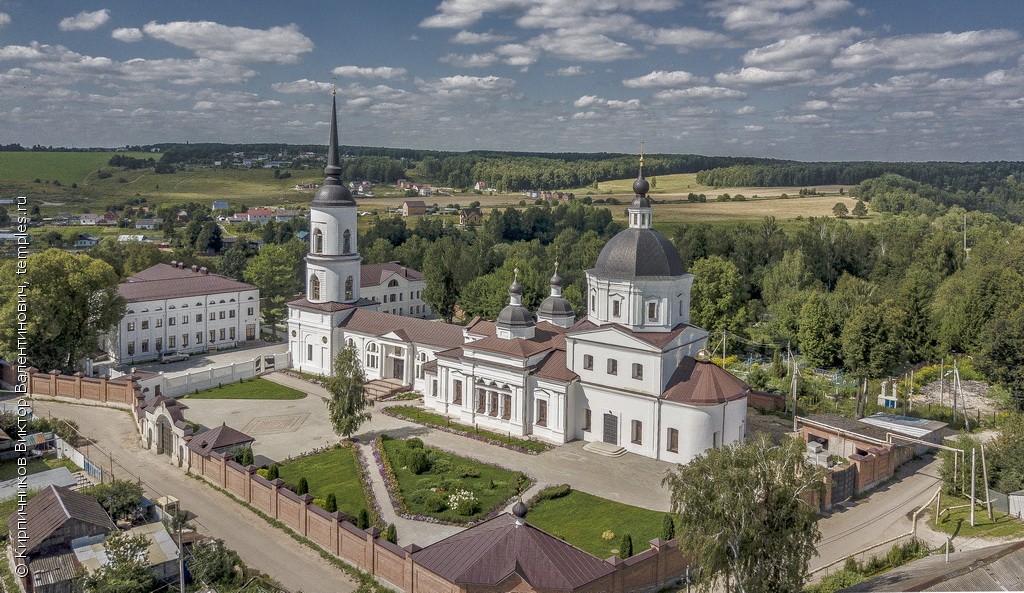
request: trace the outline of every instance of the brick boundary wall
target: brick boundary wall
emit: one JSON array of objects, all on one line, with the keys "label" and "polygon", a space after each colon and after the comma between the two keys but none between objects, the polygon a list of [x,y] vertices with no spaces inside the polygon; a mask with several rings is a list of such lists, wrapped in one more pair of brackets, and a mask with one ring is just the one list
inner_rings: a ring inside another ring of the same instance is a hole
[{"label": "brick boundary wall", "polygon": [[[227,452],[213,452],[206,456],[190,450],[190,470],[288,527],[293,532],[308,539],[336,557],[363,570],[396,589],[408,593],[458,593],[461,588],[413,562],[413,552],[421,548],[414,546],[400,547],[379,537],[381,533],[375,526],[363,531],[356,527],[343,512],[329,512],[314,504],[312,495],[298,495],[286,488],[283,479],[267,480],[256,473],[256,466],[243,466],[231,459]],[[611,558],[606,561],[616,568],[610,575],[587,585],[582,591],[621,593],[651,593],[682,576],[688,565],[688,559],[678,550],[678,540],[664,541],[656,539],[651,541],[649,548],[626,560]]]},{"label": "brick boundary wall", "polygon": [[[66,399],[83,400],[107,404],[118,404],[133,408],[138,404],[140,394],[137,383],[122,379],[90,378],[79,372],[68,376],[56,370],[45,373],[33,367],[28,369],[28,382],[27,391],[28,395]],[[3,382],[14,385],[17,381],[16,370],[9,363],[0,363],[0,376]]]},{"label": "brick boundary wall", "polygon": [[768,410],[785,410],[786,406],[785,395],[774,393],[751,390],[748,393],[748,406],[759,409]]}]

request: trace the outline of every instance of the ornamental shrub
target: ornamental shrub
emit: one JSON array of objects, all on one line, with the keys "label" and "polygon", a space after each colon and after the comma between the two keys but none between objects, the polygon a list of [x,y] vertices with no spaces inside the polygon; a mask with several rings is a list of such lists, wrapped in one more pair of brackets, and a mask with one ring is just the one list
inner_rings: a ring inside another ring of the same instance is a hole
[{"label": "ornamental shrub", "polygon": [[407,465],[410,471],[417,475],[423,474],[430,470],[431,466],[431,462],[425,450],[419,449],[410,454]]},{"label": "ornamental shrub", "polygon": [[664,517],[662,529],[661,539],[667,541],[675,538],[675,526],[673,518],[670,514],[666,514]]},{"label": "ornamental shrub", "polygon": [[329,512],[334,512],[338,510],[337,502],[335,493],[332,492],[327,495],[323,509]]},{"label": "ornamental shrub", "polygon": [[444,511],[447,507],[447,502],[445,496],[436,492],[432,492],[423,500],[423,506],[428,512],[437,513]]},{"label": "ornamental shrub", "polygon": [[630,534],[626,533],[627,534],[623,534],[622,539],[620,544],[620,548],[619,557],[623,559],[627,559],[633,555],[633,547],[632,540]]},{"label": "ornamental shrub", "polygon": [[302,495],[308,494],[309,490],[308,480],[303,476],[299,480],[295,490],[295,494]]},{"label": "ornamental shrub", "polygon": [[270,465],[268,469],[266,478],[271,481],[279,478],[279,469],[280,469],[278,464],[275,463]]}]

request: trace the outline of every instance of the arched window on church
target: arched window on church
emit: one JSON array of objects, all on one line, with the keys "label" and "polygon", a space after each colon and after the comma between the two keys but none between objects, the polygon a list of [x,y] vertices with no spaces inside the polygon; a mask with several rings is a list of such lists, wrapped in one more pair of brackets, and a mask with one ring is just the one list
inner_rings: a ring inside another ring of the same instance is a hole
[{"label": "arched window on church", "polygon": [[388,287],[397,287],[398,285],[398,281],[395,279],[389,280]]},{"label": "arched window on church", "polygon": [[310,276],[309,291],[309,299],[315,301],[320,299],[320,279],[315,275]]},{"label": "arched window on church", "polygon": [[313,233],[313,247],[312,252],[315,254],[323,254],[323,232],[319,229],[315,229]]},{"label": "arched window on church", "polygon": [[351,234],[350,230],[346,229],[343,234],[343,254],[347,254],[351,252]]},{"label": "arched window on church", "polygon": [[345,300],[352,300],[353,296],[353,276],[348,276],[345,283]]}]

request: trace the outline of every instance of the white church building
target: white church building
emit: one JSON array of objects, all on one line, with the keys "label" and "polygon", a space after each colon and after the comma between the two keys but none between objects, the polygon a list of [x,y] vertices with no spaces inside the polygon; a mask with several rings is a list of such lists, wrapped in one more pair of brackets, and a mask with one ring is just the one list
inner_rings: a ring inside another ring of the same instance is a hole
[{"label": "white church building", "polygon": [[600,441],[651,458],[684,464],[708,449],[745,439],[748,385],[711,362],[705,350],[708,332],[689,323],[689,299],[693,276],[686,272],[674,246],[651,226],[653,213],[642,168],[633,188],[636,196],[629,208],[629,226],[605,245],[594,268],[587,271],[588,313],[580,321],[561,292],[562,282],[556,266],[550,292],[535,314],[521,304],[522,287],[516,279],[509,289],[509,303],[494,322],[474,318],[466,327],[380,312],[381,303],[360,295],[360,259],[356,237],[356,203],[340,178],[336,110],[332,105],[331,137],[325,179],[310,206],[310,252],[307,257],[307,290],[304,297],[289,303],[288,326],[292,365],[303,373],[330,374],[331,361],[346,345],[356,348],[368,380],[394,379],[424,394],[425,405],[464,423],[556,443],[575,440]]}]

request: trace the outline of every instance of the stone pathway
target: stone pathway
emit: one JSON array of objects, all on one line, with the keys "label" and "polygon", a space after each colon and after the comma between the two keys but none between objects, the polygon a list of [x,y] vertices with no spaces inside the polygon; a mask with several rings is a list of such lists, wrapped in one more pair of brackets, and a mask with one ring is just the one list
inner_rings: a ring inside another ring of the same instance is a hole
[{"label": "stone pathway", "polygon": [[430,523],[413,520],[398,516],[393,507],[385,484],[374,458],[371,445],[367,443],[360,443],[358,447],[359,453],[369,468],[368,474],[372,491],[380,507],[381,519],[386,523],[396,525],[399,545],[407,545],[411,543],[424,547],[465,529],[458,526]]}]

